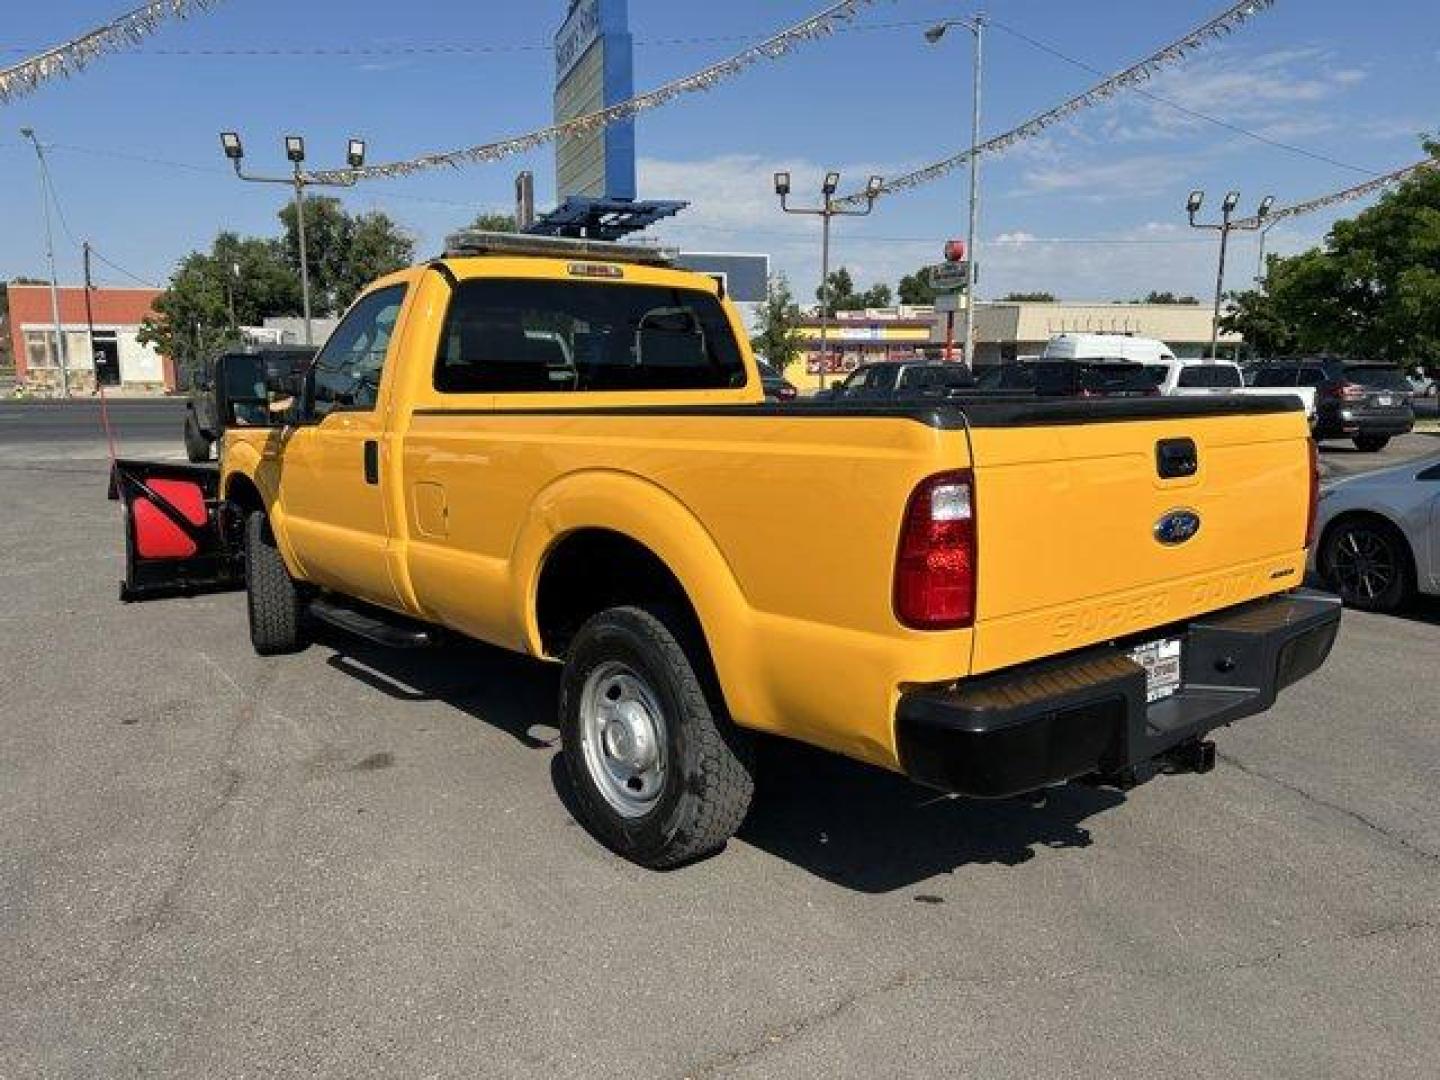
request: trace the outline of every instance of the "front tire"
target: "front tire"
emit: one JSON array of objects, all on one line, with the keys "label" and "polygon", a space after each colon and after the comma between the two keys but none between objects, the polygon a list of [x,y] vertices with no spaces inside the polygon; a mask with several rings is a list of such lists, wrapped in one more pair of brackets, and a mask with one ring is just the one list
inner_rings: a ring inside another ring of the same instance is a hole
[{"label": "front tire", "polygon": [[246,521],[246,538],[244,558],[250,638],[255,651],[261,656],[278,655],[297,651],[305,645],[302,598],[299,586],[290,575],[279,552],[266,515],[258,511],[250,514]]},{"label": "front tire", "polygon": [[188,460],[192,463],[204,463],[210,461],[212,450],[212,443],[201,431],[193,413],[187,413],[183,434],[184,444]]},{"label": "front tire", "polygon": [[752,750],[748,738],[729,720],[709,672],[709,661],[697,634],[687,632],[686,620],[671,612],[619,606],[599,613],[583,625],[569,650],[561,686],[560,719],[565,763],[583,825],[620,855],[642,866],[663,870],[719,851],[744,821],[754,790]]},{"label": "front tire", "polygon": [[1359,451],[1370,453],[1383,451],[1390,441],[1390,437],[1386,436],[1366,435],[1355,436],[1354,443]]},{"label": "front tire", "polygon": [[1377,517],[1366,516],[1343,520],[1327,532],[1320,551],[1320,568],[1323,579],[1348,605],[1361,610],[1387,613],[1399,610],[1407,605],[1415,591],[1414,562],[1406,539],[1391,523]]}]

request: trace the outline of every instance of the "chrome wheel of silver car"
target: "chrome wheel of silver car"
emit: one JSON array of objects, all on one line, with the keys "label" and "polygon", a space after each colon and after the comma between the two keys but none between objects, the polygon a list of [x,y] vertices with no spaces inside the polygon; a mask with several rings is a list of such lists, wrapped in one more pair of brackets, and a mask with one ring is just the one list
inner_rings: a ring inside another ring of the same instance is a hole
[{"label": "chrome wheel of silver car", "polygon": [[581,745],[586,768],[597,789],[613,809],[626,818],[639,818],[652,809],[664,788],[667,764],[666,723],[657,695],[641,676],[621,662],[609,661],[598,665],[589,675],[583,687],[579,708]]}]

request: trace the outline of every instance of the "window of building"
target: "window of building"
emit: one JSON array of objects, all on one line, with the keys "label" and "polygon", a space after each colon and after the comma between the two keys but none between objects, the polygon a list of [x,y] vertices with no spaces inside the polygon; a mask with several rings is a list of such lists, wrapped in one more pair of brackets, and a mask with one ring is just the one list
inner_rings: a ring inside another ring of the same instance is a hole
[{"label": "window of building", "polygon": [[713,293],[659,286],[568,281],[482,279],[462,283],[455,287],[442,333],[433,380],[437,391],[455,393],[696,390],[744,386],[746,376],[741,355],[723,308]]},{"label": "window of building", "polygon": [[331,336],[314,362],[313,405],[315,415],[322,417],[333,411],[370,411],[375,408],[388,350],[405,297],[406,285],[396,285],[374,290],[355,303]]},{"label": "window of building", "polygon": [[23,333],[26,351],[27,367],[31,369],[57,367],[55,344],[55,335],[53,330],[27,330]]}]

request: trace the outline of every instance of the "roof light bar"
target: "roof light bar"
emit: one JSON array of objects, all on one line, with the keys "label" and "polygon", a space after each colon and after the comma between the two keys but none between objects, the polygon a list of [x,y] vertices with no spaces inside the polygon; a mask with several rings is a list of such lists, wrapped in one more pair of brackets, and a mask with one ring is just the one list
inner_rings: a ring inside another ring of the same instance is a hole
[{"label": "roof light bar", "polygon": [[570,259],[585,258],[607,262],[659,266],[672,266],[678,257],[678,250],[655,246],[526,234],[488,232],[476,230],[465,230],[446,237],[444,258],[490,256],[526,256]]}]

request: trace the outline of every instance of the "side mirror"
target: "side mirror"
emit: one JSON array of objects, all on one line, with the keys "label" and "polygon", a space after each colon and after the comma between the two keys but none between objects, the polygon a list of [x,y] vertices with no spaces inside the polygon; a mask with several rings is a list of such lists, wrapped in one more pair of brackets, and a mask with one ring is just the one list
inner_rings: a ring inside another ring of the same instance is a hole
[{"label": "side mirror", "polygon": [[297,370],[294,362],[288,359],[270,359],[265,363],[263,377],[265,392],[266,409],[274,422],[297,422],[302,418],[301,414],[307,397],[308,366]]}]

